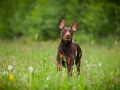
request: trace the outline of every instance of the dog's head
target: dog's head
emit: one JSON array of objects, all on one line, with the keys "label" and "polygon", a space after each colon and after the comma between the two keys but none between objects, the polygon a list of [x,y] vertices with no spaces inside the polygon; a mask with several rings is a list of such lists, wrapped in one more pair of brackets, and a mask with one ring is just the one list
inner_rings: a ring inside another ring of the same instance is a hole
[{"label": "dog's head", "polygon": [[62,40],[67,41],[72,41],[72,37],[74,30],[75,32],[77,27],[77,23],[76,19],[70,27],[66,27],[65,20],[63,17],[60,23],[59,27],[61,31]]}]

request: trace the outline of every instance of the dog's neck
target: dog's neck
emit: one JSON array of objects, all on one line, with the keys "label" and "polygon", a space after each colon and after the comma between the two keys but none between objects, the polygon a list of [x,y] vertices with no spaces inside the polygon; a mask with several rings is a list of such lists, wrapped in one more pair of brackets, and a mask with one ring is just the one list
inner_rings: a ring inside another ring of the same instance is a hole
[{"label": "dog's neck", "polygon": [[61,39],[61,41],[62,45],[66,46],[66,47],[70,45],[72,43],[72,39],[69,41],[68,41]]},{"label": "dog's neck", "polygon": [[72,52],[71,49],[72,51],[71,45],[72,47],[72,40],[68,41],[62,40],[61,38],[61,42],[60,45],[62,53],[64,53],[65,57],[66,56],[70,55],[68,54]]}]

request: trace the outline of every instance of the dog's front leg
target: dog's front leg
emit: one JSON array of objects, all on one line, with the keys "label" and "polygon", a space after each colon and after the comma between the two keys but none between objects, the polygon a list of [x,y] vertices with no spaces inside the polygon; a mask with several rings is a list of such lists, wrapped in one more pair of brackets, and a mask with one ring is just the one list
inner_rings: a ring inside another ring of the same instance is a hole
[{"label": "dog's front leg", "polygon": [[57,57],[57,70],[60,71],[61,66],[62,68],[61,62],[62,64],[63,55],[61,53],[60,54],[58,50]]},{"label": "dog's front leg", "polygon": [[74,59],[71,57],[66,57],[67,66],[68,72],[68,77],[72,76],[72,72],[74,63]]}]

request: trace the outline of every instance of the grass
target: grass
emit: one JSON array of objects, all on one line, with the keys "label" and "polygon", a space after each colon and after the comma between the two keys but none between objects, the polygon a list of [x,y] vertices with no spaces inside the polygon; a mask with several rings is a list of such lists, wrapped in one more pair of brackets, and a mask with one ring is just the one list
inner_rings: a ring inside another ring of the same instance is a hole
[{"label": "grass", "polygon": [[67,69],[63,68],[60,72],[57,71],[56,66],[56,57],[57,47],[59,43],[58,41],[35,42],[29,42],[25,43],[16,41],[12,42],[0,41],[0,90],[120,90],[120,48],[118,43],[111,47],[100,45],[93,43],[81,44],[82,52],[83,50],[83,55],[81,61],[81,74],[78,78],[77,75],[76,70],[76,66],[74,66],[73,75],[69,80],[67,77]]}]

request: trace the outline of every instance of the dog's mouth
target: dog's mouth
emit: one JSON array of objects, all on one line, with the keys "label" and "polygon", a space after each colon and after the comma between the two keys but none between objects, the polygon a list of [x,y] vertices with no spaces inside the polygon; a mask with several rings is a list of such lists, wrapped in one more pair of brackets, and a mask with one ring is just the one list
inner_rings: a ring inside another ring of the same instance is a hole
[{"label": "dog's mouth", "polygon": [[69,36],[64,36],[61,38],[65,41],[71,41],[71,37]]},{"label": "dog's mouth", "polygon": [[67,41],[71,41],[71,38],[63,38],[63,40]]}]

